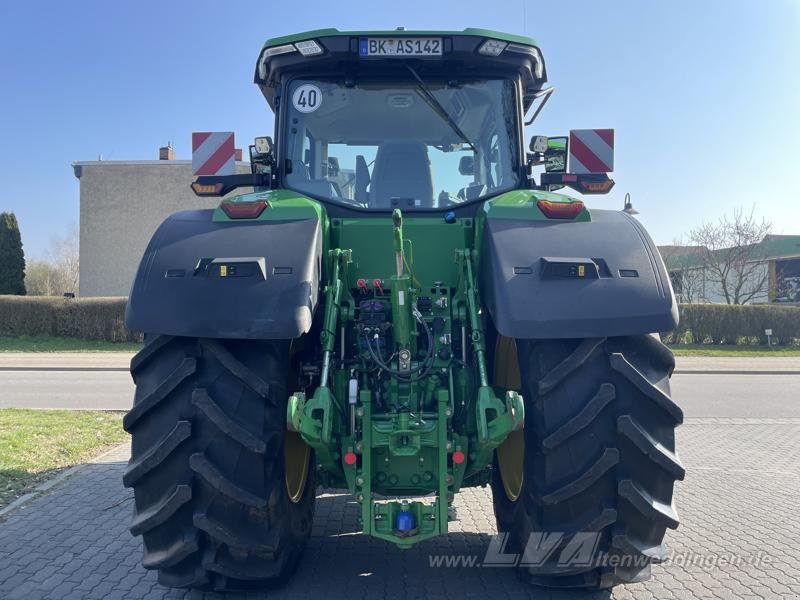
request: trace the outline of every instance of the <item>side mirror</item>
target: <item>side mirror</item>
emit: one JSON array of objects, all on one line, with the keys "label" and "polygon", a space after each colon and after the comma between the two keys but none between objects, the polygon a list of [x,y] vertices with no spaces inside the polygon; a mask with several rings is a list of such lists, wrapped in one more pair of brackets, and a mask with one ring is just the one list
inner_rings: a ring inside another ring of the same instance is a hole
[{"label": "side mirror", "polygon": [[562,173],[567,171],[567,161],[569,141],[568,137],[563,136],[561,137],[553,137],[547,139],[547,147],[544,152],[545,172],[555,172]]},{"label": "side mirror", "polygon": [[339,176],[340,170],[340,165],[337,157],[328,157],[328,176],[334,178]]},{"label": "side mirror", "polygon": [[[567,186],[583,194],[606,194],[614,187],[614,180],[608,177],[608,173],[613,171],[614,155],[614,129],[591,129],[589,130],[571,130],[569,137],[548,138],[548,148],[542,155],[546,172],[541,175],[541,189],[551,190]],[[567,172],[567,162],[569,167]]]},{"label": "side mirror", "polygon": [[255,174],[265,174],[271,172],[271,168],[274,163],[273,148],[273,143],[271,138],[267,136],[263,136],[254,138],[254,144],[249,146],[251,172]]},{"label": "side mirror", "polygon": [[464,156],[460,158],[458,170],[459,169],[459,174],[467,176],[470,175],[474,175],[474,156]]}]

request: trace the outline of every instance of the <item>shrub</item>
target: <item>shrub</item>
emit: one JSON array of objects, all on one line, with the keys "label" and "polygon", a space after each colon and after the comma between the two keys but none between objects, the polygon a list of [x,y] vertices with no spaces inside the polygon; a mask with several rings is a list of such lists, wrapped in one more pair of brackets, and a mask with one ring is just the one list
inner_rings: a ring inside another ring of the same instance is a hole
[{"label": "shrub", "polygon": [[665,334],[664,338],[667,343],[686,343],[741,344],[766,343],[767,339],[764,331],[769,328],[773,330],[772,342],[782,345],[787,345],[800,342],[800,307],[775,305],[682,304],[679,308],[680,312],[680,323],[674,331]]},{"label": "shrub", "polygon": [[141,340],[141,336],[127,330],[124,325],[124,317],[126,298],[96,298],[76,299],[53,297],[0,296],[0,336],[10,337],[33,336],[49,336],[72,337],[90,340],[102,340],[114,342],[135,341]]},{"label": "shrub", "polygon": [[[69,299],[58,297],[0,296],[0,336],[9,337],[34,336],[55,336],[116,342],[141,341],[141,335],[128,331],[124,325],[126,298],[99,298]],[[743,344],[766,343],[765,329],[773,329],[772,342],[783,345],[800,343],[800,307],[792,306],[769,305],[681,304],[680,308],[680,323],[674,331],[661,335],[666,343],[684,343]]]}]

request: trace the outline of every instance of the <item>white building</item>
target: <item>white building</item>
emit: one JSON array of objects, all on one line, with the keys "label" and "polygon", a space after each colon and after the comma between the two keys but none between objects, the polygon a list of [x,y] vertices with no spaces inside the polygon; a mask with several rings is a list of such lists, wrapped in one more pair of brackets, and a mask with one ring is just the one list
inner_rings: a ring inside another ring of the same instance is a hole
[{"label": "white building", "polygon": [[[750,259],[742,269],[743,276],[732,271],[726,278],[729,293],[739,280],[742,284],[741,294],[746,304],[761,303],[787,303],[800,304],[800,235],[767,235],[762,242],[748,252]],[[709,255],[707,248],[694,246],[661,246],[660,251],[670,273],[676,296],[682,302],[728,303],[719,275],[704,266]]]},{"label": "white building", "polygon": [[[216,207],[221,198],[196,196],[189,187],[193,179],[191,161],[175,160],[172,148],[161,148],[162,160],[138,161],[82,161],[73,163],[74,174],[78,178],[80,187],[80,295],[85,297],[96,296],[127,296],[139,262],[150,239],[158,226],[169,214],[186,209]],[[238,173],[250,173],[249,163],[238,161],[236,167]]]}]

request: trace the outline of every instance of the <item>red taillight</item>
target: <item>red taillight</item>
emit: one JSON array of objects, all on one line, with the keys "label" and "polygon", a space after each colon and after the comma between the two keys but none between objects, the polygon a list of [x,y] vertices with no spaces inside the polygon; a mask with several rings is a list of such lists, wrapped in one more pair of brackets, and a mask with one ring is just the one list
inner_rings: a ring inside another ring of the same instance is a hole
[{"label": "red taillight", "polygon": [[354,465],[357,461],[357,456],[354,452],[350,451],[344,454],[344,462],[348,465]]},{"label": "red taillight", "polygon": [[461,464],[464,462],[465,458],[465,454],[461,451],[456,450],[458,451],[453,452],[452,459],[455,464]]},{"label": "red taillight", "polygon": [[555,202],[544,200],[538,200],[537,205],[545,216],[552,219],[573,219],[584,210],[584,203],[578,200],[567,202]]},{"label": "red taillight", "polygon": [[255,219],[263,212],[268,205],[267,201],[259,200],[260,201],[241,202],[222,201],[220,207],[230,219]]}]

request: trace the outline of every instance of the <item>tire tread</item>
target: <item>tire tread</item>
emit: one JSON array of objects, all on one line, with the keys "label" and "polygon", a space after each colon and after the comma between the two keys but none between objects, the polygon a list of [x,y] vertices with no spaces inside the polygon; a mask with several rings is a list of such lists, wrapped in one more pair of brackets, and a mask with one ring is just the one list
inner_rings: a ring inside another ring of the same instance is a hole
[{"label": "tire tread", "polygon": [[541,565],[519,567],[532,584],[563,588],[608,588],[621,583],[637,582],[649,578],[650,564],[662,561],[667,550],[663,542],[665,528],[677,528],[679,521],[672,497],[674,481],[682,479],[686,472],[674,449],[674,428],[683,421],[682,411],[669,396],[669,379],[675,363],[668,349],[651,336],[632,336],[624,338],[596,338],[580,340],[516,340],[522,388],[526,406],[525,453],[523,489],[514,502],[506,496],[498,469],[494,468],[492,486],[499,531],[510,533],[509,544],[516,552],[525,546],[529,532],[557,532],[564,535],[557,549],[564,549],[581,532],[598,532],[600,552],[632,558],[632,566],[558,565],[556,551]]},{"label": "tire tread", "polygon": [[160,584],[172,587],[233,591],[283,582],[293,573],[310,534],[313,515],[315,485],[313,459],[310,464],[306,492],[297,504],[290,503],[284,482],[283,433],[285,426],[286,383],[288,364],[288,343],[238,340],[215,340],[154,336],[130,363],[136,387],[135,405],[125,417],[123,426],[133,436],[132,456],[122,481],[134,490],[135,510],[130,532],[143,537],[143,567],[157,570]]}]

